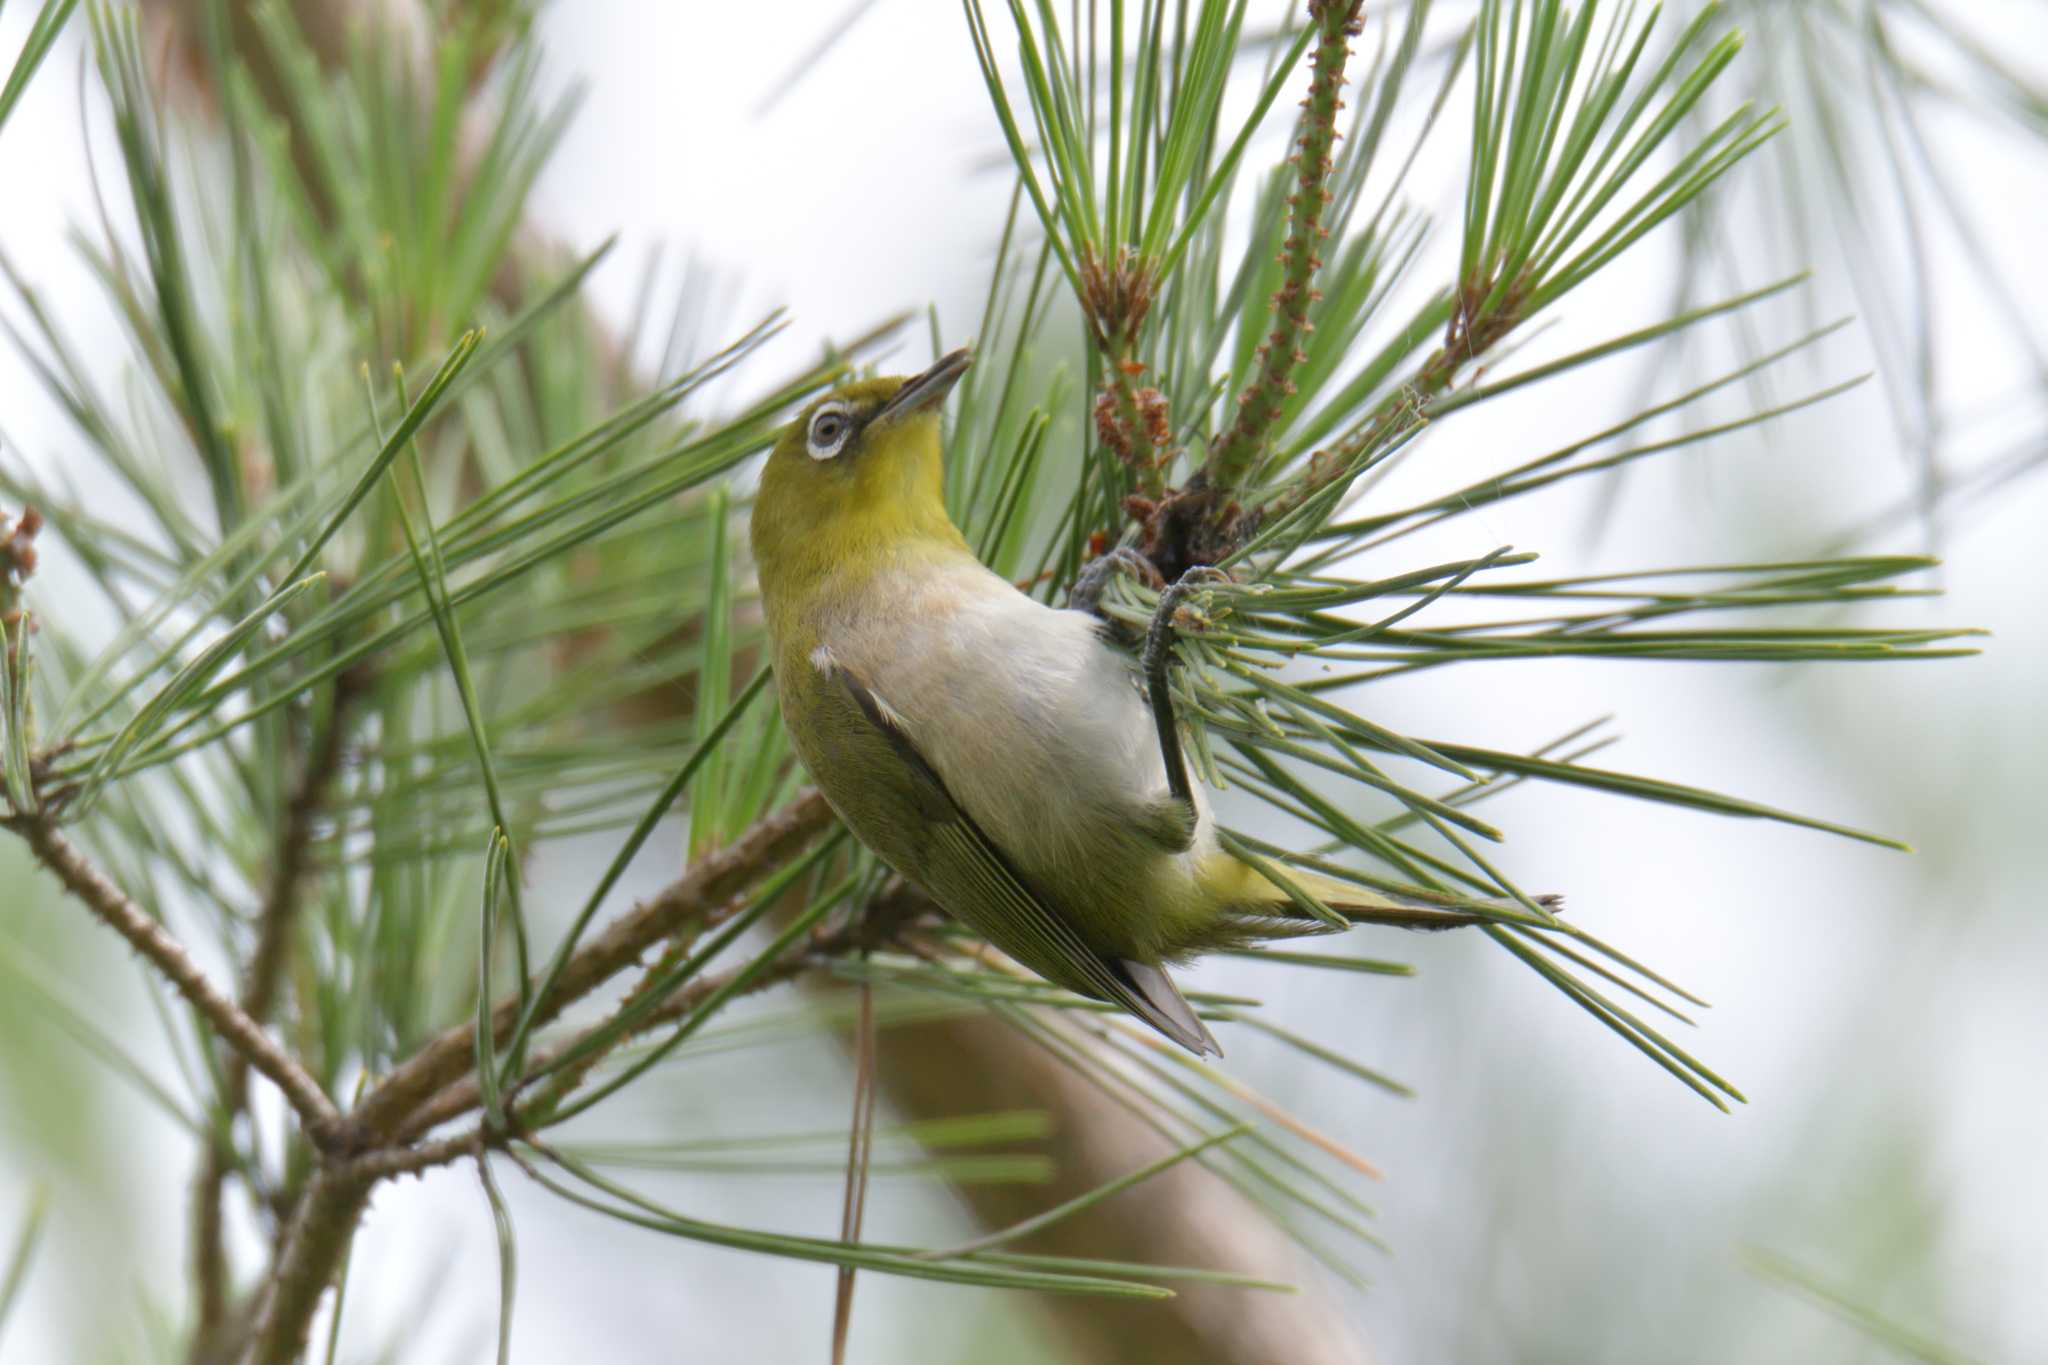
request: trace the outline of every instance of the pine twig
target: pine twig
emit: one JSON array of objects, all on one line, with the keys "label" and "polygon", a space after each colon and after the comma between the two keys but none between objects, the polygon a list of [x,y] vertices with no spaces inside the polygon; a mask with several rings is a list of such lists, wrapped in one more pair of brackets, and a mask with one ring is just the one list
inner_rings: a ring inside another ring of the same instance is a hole
[{"label": "pine twig", "polygon": [[[482,1107],[482,1093],[473,1074],[450,1085],[412,1115],[396,1143],[330,1163],[327,1169],[347,1177],[378,1181],[402,1175],[416,1174],[479,1154],[502,1140],[487,1134],[481,1125],[444,1138],[417,1142],[417,1135]],[[900,883],[879,898],[866,917],[817,934],[796,946],[747,985],[745,994],[753,994],[795,978],[805,970],[863,947],[878,946],[904,919],[936,910],[921,892]],[[690,1013],[710,997],[726,989],[741,968],[692,981],[653,1011],[630,1036],[638,1036]],[[532,1062],[537,1070],[577,1047],[597,1026],[533,1053]]]},{"label": "pine twig", "polygon": [[274,1270],[260,1293],[248,1346],[240,1357],[241,1365],[292,1365],[303,1357],[317,1305],[342,1264],[376,1178],[342,1165],[322,1168],[312,1178],[298,1204],[275,1259]]},{"label": "pine twig", "polygon": [[258,938],[249,960],[242,999],[243,1007],[254,1018],[265,1021],[273,1011],[291,934],[303,900],[301,895],[310,869],[314,830],[331,784],[340,770],[351,705],[364,689],[363,673],[346,669],[335,678],[327,723],[286,808],[269,885],[258,918]]},{"label": "pine twig", "polygon": [[220,1037],[255,1069],[278,1086],[317,1146],[331,1141],[341,1121],[334,1104],[304,1068],[274,1042],[255,1019],[213,984],[176,939],[114,884],[44,816],[13,816],[2,822],[20,834],[40,863],[100,920],[129,942],[207,1020]]},{"label": "pine twig", "polygon": [[[402,1141],[416,1141],[436,1127],[483,1107],[483,1094],[479,1077],[473,1073],[458,1077],[408,1116],[395,1136]],[[663,969],[659,961],[624,998],[610,1016],[570,1037],[534,1050],[528,1058],[527,1076],[542,1074],[585,1042],[642,996],[651,979]],[[516,1111],[522,1118],[549,1110],[575,1088],[607,1054],[598,1051],[560,1073]],[[694,1004],[729,982],[732,972],[697,978],[683,987],[667,1005]],[[706,929],[730,918],[749,903],[744,895],[730,899],[722,907],[701,917],[700,922]],[[654,1026],[654,1018],[646,1018],[617,1041],[620,1046]],[[765,987],[784,979],[777,965],[757,985]]]},{"label": "pine twig", "polygon": [[[336,1275],[371,1189],[379,1180],[480,1154],[490,1142],[481,1130],[418,1146],[376,1145],[387,1127],[405,1121],[414,1105],[404,1102],[438,1077],[429,1094],[448,1085],[462,1088],[461,1072],[474,1064],[473,1027],[462,1027],[442,1035],[389,1077],[346,1122],[345,1132],[354,1143],[348,1156],[322,1165],[301,1197],[275,1258],[275,1268],[256,1305],[256,1327],[241,1365],[269,1365],[297,1360],[323,1292]],[[610,930],[571,959],[539,1023],[597,987],[679,926],[788,858],[830,823],[830,809],[816,790],[808,790],[729,845],[695,865],[676,883],[614,924]],[[787,979],[815,960],[824,943],[814,939],[749,985],[754,990]],[[495,1026],[507,1037],[518,1016],[517,997],[502,1001],[494,1015]],[[866,940],[863,927],[851,924],[826,941],[846,952]],[[699,1001],[723,985],[723,978],[698,981],[685,995]],[[689,1006],[681,1000],[668,1002],[677,1012]]]},{"label": "pine twig", "polygon": [[[752,994],[795,978],[808,968],[863,947],[879,946],[901,923],[937,908],[919,891],[898,880],[879,896],[863,917],[829,928],[821,925],[808,939],[793,945],[748,984],[744,993]],[[415,1141],[436,1127],[480,1108],[483,1102],[479,1080],[472,1073],[455,1080],[409,1116],[395,1137],[402,1141]],[[727,989],[744,966],[696,978],[659,1003],[616,1043],[620,1045],[694,1012],[704,1001]],[[599,1053],[565,1072],[517,1109],[524,1120],[548,1113],[568,1095],[604,1054]],[[600,1021],[572,1036],[533,1052],[529,1069],[534,1075],[546,1071],[556,1060],[575,1051],[609,1022]],[[731,917],[748,903],[740,896],[706,918],[709,924]]]},{"label": "pine twig", "polygon": [[[240,1005],[253,1020],[266,1024],[273,1011],[293,927],[297,921],[311,861],[314,829],[329,789],[340,768],[350,706],[363,689],[362,674],[351,669],[335,679],[326,726],[287,803],[269,884],[259,915],[257,940],[246,967]],[[231,1128],[236,1117],[247,1107],[248,1062],[238,1053],[225,1059],[220,1090],[221,1125],[209,1145],[193,1190],[193,1256],[198,1308],[191,1357],[195,1362],[213,1359],[228,1318],[228,1280],[222,1202],[233,1163]]]},{"label": "pine twig", "polygon": [[[739,838],[696,863],[666,889],[626,914],[570,959],[534,1022],[540,1026],[639,959],[640,955],[695,916],[706,914],[801,849],[829,825],[832,811],[818,791],[809,788],[778,811],[763,818]],[[470,1022],[447,1030],[387,1077],[350,1116],[347,1126],[356,1151],[398,1132],[412,1113],[475,1065],[475,1025]],[[501,1002],[493,1013],[494,1027],[501,1038],[509,1038],[520,1010],[516,997]]]},{"label": "pine twig", "polygon": [[1258,372],[1239,396],[1235,421],[1210,455],[1207,466],[1208,484],[1227,493],[1236,490],[1256,465],[1294,387],[1290,374],[1306,358],[1300,344],[1310,330],[1309,311],[1320,294],[1313,283],[1323,263],[1319,253],[1329,230],[1322,225],[1323,210],[1333,197],[1327,185],[1334,165],[1333,151],[1351,38],[1360,31],[1362,0],[1320,0],[1309,7],[1320,32],[1312,61],[1313,74],[1291,162],[1298,170],[1298,187],[1289,200],[1288,232],[1279,257],[1283,277],[1269,304],[1275,316],[1274,329],[1258,348]]},{"label": "pine twig", "polygon": [[347,1177],[377,1182],[403,1175],[420,1175],[431,1169],[481,1154],[495,1143],[479,1124],[460,1134],[431,1142],[382,1148],[335,1164],[330,1168]]}]

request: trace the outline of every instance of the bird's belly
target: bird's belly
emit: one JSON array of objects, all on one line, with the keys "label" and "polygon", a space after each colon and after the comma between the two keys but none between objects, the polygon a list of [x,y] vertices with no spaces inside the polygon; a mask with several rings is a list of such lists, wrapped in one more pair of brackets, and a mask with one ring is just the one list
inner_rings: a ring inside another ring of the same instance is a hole
[{"label": "bird's belly", "polygon": [[1214,843],[1205,811],[1193,850],[1174,854],[1141,830],[1139,818],[1167,795],[1167,783],[1153,723],[1128,662],[1099,638],[1093,617],[1044,607],[1000,583],[1001,593],[927,592],[911,612],[895,614],[888,635],[849,630],[830,638],[829,647],[891,707],[957,802],[1025,875],[1103,950],[1149,962],[1172,956],[1201,910],[1194,880],[1200,854]]}]

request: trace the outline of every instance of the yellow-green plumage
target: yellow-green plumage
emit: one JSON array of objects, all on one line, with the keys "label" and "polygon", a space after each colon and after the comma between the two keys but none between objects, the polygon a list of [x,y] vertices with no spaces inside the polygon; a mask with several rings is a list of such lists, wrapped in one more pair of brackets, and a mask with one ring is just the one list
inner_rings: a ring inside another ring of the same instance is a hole
[{"label": "yellow-green plumage", "polygon": [[[1196,1052],[1220,1050],[1162,970],[1164,965],[1283,926],[1292,911],[1282,891],[1219,847],[1200,793],[1191,812],[1171,799],[1154,728],[1131,666],[1088,614],[1041,605],[979,564],[943,506],[939,403],[967,362],[958,352],[921,376],[856,383],[813,405],[783,434],[767,463],[753,512],[752,533],[783,714],[800,758],[855,835],[959,918],[1026,966],[1068,989],[1114,1001]],[[1304,877],[1329,902],[1359,902],[1358,889]]]}]

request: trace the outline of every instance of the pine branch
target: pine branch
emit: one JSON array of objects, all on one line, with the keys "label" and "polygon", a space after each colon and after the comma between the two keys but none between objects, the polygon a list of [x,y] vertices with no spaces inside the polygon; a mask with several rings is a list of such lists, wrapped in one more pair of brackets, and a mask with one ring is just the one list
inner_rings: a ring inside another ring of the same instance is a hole
[{"label": "pine branch", "polygon": [[248,1347],[238,1356],[242,1365],[292,1365],[302,1359],[318,1304],[339,1271],[374,1184],[373,1177],[342,1167],[317,1170],[299,1201],[275,1258],[274,1270],[259,1293]]},{"label": "pine branch", "polygon": [[[922,893],[897,882],[857,915],[834,927],[820,926],[745,982],[739,993],[750,995],[793,980],[805,971],[886,942],[898,926],[915,917],[938,911]],[[666,1024],[687,1017],[715,997],[732,990],[746,967],[697,977],[668,995],[600,1050],[590,1052],[557,1073],[517,1109],[511,1127],[518,1132],[543,1123],[611,1051]],[[439,1125],[480,1109],[485,1101],[477,1076],[460,1077],[412,1114],[396,1136],[401,1140],[417,1140]],[[546,1075],[561,1059],[579,1054],[591,1039],[603,1036],[608,1019],[533,1053],[527,1073]],[[704,919],[708,927],[736,914],[748,901],[738,897]],[[640,998],[638,988],[621,1002],[621,1011]],[[659,963],[642,981],[643,988],[659,974]]]},{"label": "pine branch", "polygon": [[481,1124],[457,1135],[428,1142],[380,1148],[335,1164],[333,1168],[343,1177],[378,1182],[404,1175],[422,1175],[432,1169],[477,1156],[502,1143],[503,1137],[487,1133]]},{"label": "pine branch", "polygon": [[[339,773],[354,702],[367,686],[367,675],[358,668],[337,675],[331,693],[325,725],[287,803],[273,860],[271,879],[257,919],[257,938],[249,959],[242,999],[244,1010],[259,1021],[267,1020],[274,1009],[292,933],[303,903],[302,892],[311,870],[313,839],[330,786]],[[232,1084],[228,1087],[232,1106],[240,1104]]]},{"label": "pine branch", "polygon": [[[697,862],[669,887],[622,917],[572,957],[534,1022],[542,1025],[639,959],[643,953],[699,916],[713,913],[723,902],[802,850],[831,824],[831,809],[816,790],[808,790],[729,844]],[[411,1114],[475,1065],[475,1025],[466,1023],[449,1029],[388,1076],[349,1116],[347,1144],[358,1151],[401,1131]],[[519,1018],[520,1004],[515,996],[502,1001],[493,1012],[494,1029],[499,1039],[508,1039]]]},{"label": "pine branch", "polygon": [[[271,1279],[260,1295],[253,1341],[240,1358],[246,1365],[298,1359],[322,1294],[338,1272],[370,1190],[380,1181],[479,1156],[506,1139],[482,1126],[451,1137],[424,1143],[390,1142],[323,1165],[304,1193],[282,1240]],[[899,885],[895,893],[878,901],[868,914],[827,931],[822,927],[745,983],[745,994],[785,983],[820,963],[871,945],[904,915],[927,912],[930,903]],[[482,1106],[483,1095],[475,1075],[455,1080],[416,1114],[408,1127],[419,1132]],[[685,1015],[732,986],[742,968],[694,981],[642,1021],[639,1033]],[[575,1069],[567,1083],[544,1090],[511,1121],[513,1131],[523,1130],[528,1114],[543,1119],[556,1100],[579,1081],[588,1069]],[[572,1051],[595,1027],[533,1055],[534,1069]],[[766,853],[757,841],[754,856],[764,864],[789,856],[789,849]],[[672,906],[688,904],[694,897],[677,893],[680,883],[660,899]],[[497,1012],[508,1033],[516,1008],[516,999]],[[675,926],[662,920],[650,944]],[[812,803],[809,796],[794,809],[801,816]]]},{"label": "pine branch", "polygon": [[104,875],[78,848],[69,842],[48,815],[14,815],[0,821],[23,838],[41,865],[53,873],[96,917],[130,943],[209,1022],[220,1038],[281,1090],[315,1144],[324,1146],[335,1135],[340,1116],[330,1099],[302,1066],[282,1049],[246,1011],[211,982],[178,941]]},{"label": "pine branch", "polygon": [[1206,482],[1227,494],[1237,489],[1264,455],[1269,433],[1295,390],[1289,374],[1307,358],[1300,346],[1312,327],[1308,312],[1320,295],[1315,285],[1329,231],[1323,224],[1324,209],[1334,197],[1328,185],[1334,165],[1333,153],[1351,38],[1360,33],[1362,0],[1318,0],[1309,10],[1319,33],[1313,59],[1313,75],[1290,162],[1297,170],[1297,187],[1289,199],[1288,232],[1278,260],[1284,275],[1269,304],[1275,328],[1258,347],[1258,373],[1237,399],[1238,409],[1232,425],[1210,453]]},{"label": "pine branch", "polygon": [[[422,1099],[444,1088],[467,1101],[449,1117],[481,1101],[475,1078],[459,1079],[477,1056],[471,1027],[452,1029],[414,1055],[345,1119],[330,1113],[307,1131],[334,1135],[324,1150],[341,1150],[340,1159],[325,1161],[298,1199],[274,1260],[274,1268],[254,1307],[255,1328],[242,1362],[296,1361],[324,1290],[337,1273],[370,1190],[379,1180],[478,1154],[486,1144],[481,1132],[421,1146],[407,1146],[394,1129]],[[762,821],[727,847],[701,861],[669,888],[623,917],[571,960],[541,1022],[593,990],[664,938],[796,853],[829,823],[830,807],[812,790]],[[863,939],[855,925],[821,937],[748,986],[754,990],[787,980],[820,956],[849,951]],[[727,982],[715,977],[696,982],[663,1018],[720,990]],[[502,1001],[493,1016],[501,1037],[509,1036],[520,1011],[515,997]],[[195,1342],[195,1360],[220,1347],[220,1328],[206,1343]],[[245,1020],[247,1016],[215,993],[222,1008]]]},{"label": "pine branch", "polygon": [[[247,965],[241,999],[242,1009],[257,1023],[267,1023],[273,1011],[292,936],[311,869],[313,838],[329,788],[339,771],[353,702],[365,688],[365,675],[358,669],[340,673],[332,687],[326,723],[285,807],[268,889],[257,917],[257,937]],[[228,1317],[229,1269],[225,1253],[222,1200],[234,1163],[232,1126],[247,1104],[247,1064],[240,1054],[230,1054],[223,1067],[216,1126],[192,1193],[193,1250],[198,1316],[193,1335],[193,1359],[208,1359]]]}]

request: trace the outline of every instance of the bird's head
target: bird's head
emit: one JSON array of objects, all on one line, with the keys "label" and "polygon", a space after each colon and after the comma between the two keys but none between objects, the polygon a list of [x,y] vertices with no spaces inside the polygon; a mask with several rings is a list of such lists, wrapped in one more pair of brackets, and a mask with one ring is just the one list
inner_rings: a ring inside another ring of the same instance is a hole
[{"label": "bird's head", "polygon": [[961,540],[944,507],[939,413],[945,398],[972,361],[963,348],[950,353],[919,375],[855,381],[810,404],[781,434],[767,462],[752,513],[752,540],[764,588],[771,593],[793,579],[886,556],[916,538],[958,545]]}]

